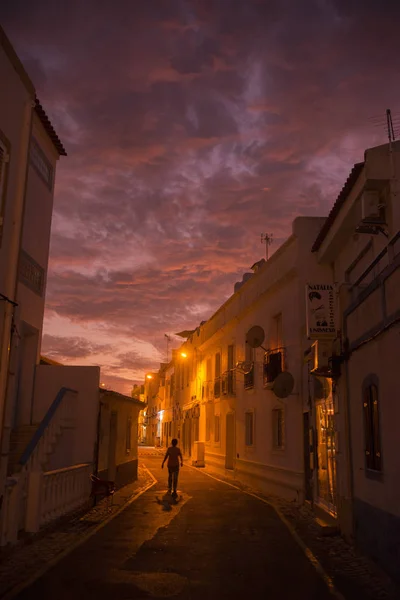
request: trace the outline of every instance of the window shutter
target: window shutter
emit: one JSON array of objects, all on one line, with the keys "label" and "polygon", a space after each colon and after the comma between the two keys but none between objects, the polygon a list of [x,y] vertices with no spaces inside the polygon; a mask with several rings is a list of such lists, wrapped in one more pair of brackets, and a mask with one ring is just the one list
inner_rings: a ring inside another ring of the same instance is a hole
[{"label": "window shutter", "polygon": [[373,462],[372,432],[371,411],[371,399],[370,388],[369,386],[364,389],[363,407],[364,417],[365,439],[365,450],[366,462],[367,468],[372,468]]},{"label": "window shutter", "polygon": [[6,165],[9,161],[9,157],[4,145],[0,140],[0,229],[3,225],[4,212],[5,192]]},{"label": "window shutter", "polygon": [[373,428],[373,437],[374,469],[380,471],[381,469],[381,451],[380,428],[379,418],[378,395],[378,391],[376,386],[372,385],[370,389],[371,391],[371,408]]}]

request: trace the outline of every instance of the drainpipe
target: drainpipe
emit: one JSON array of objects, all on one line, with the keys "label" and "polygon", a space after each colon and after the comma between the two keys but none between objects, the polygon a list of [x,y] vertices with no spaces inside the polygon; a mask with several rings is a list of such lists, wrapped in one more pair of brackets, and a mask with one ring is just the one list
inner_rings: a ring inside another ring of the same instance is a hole
[{"label": "drainpipe", "polygon": [[8,389],[13,320],[16,303],[20,249],[22,240],[22,231],[25,206],[29,159],[29,149],[32,127],[34,99],[31,98],[25,102],[23,120],[20,138],[20,154],[14,158],[19,166],[17,174],[16,194],[9,202],[9,207],[12,211],[5,223],[11,223],[11,239],[9,247],[8,260],[10,267],[7,271],[4,286],[4,292],[8,299],[5,303],[2,335],[0,341],[0,447],[1,451],[0,462],[0,494],[3,495],[7,470],[10,427],[7,421],[7,395]]}]

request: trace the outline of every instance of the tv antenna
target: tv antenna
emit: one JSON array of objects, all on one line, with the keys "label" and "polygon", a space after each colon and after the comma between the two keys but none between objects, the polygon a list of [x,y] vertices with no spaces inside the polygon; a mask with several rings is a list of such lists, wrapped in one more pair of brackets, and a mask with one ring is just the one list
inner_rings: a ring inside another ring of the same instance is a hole
[{"label": "tv antenna", "polygon": [[166,339],[166,361],[168,364],[169,360],[169,344],[171,340],[170,336],[166,334],[164,334],[164,336]]},{"label": "tv antenna", "polygon": [[268,262],[269,254],[269,247],[272,243],[273,239],[273,234],[263,233],[261,233],[261,243],[266,245],[266,259]]},{"label": "tv antenna", "polygon": [[391,143],[396,140],[395,139],[395,134],[394,130],[392,117],[390,108],[389,110],[388,108],[386,111],[386,118],[387,128],[389,143]]}]

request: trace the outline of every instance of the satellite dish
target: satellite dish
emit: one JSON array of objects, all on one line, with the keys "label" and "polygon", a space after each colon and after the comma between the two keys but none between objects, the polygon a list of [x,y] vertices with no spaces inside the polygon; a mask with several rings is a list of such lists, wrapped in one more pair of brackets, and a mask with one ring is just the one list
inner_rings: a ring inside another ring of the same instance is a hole
[{"label": "satellite dish", "polygon": [[245,374],[246,374],[250,373],[253,367],[253,363],[249,361],[242,361],[236,363],[236,368]]},{"label": "satellite dish", "polygon": [[262,327],[256,325],[249,330],[246,335],[246,343],[252,348],[256,348],[260,347],[263,343],[265,338],[265,334]]},{"label": "satellite dish", "polygon": [[281,372],[276,378],[273,386],[273,390],[275,394],[278,398],[285,398],[289,396],[292,392],[294,387],[294,379],[291,373],[287,372]]},{"label": "satellite dish", "polygon": [[330,393],[330,387],[329,382],[326,378],[322,378],[315,376],[313,378],[314,382],[313,389],[314,398],[318,400],[325,399],[329,397]]}]

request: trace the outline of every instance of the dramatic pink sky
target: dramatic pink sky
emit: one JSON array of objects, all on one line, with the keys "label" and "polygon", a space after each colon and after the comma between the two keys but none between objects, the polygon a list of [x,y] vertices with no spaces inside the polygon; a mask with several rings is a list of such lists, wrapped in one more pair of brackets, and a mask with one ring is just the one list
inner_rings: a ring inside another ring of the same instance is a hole
[{"label": "dramatic pink sky", "polygon": [[233,285],[263,253],[260,232],[274,233],[273,251],[290,234],[291,222],[297,215],[326,215],[354,162],[362,160],[364,148],[386,141],[384,128],[374,123],[383,120],[387,106],[399,115],[400,75],[399,40],[400,2],[381,0],[113,0],[14,0],[0,3],[0,19],[37,88],[38,94],[67,149],[68,157],[60,160],[57,173],[43,353],[67,364],[100,364],[106,385],[126,393],[165,357],[165,334],[196,327],[233,293]]}]

